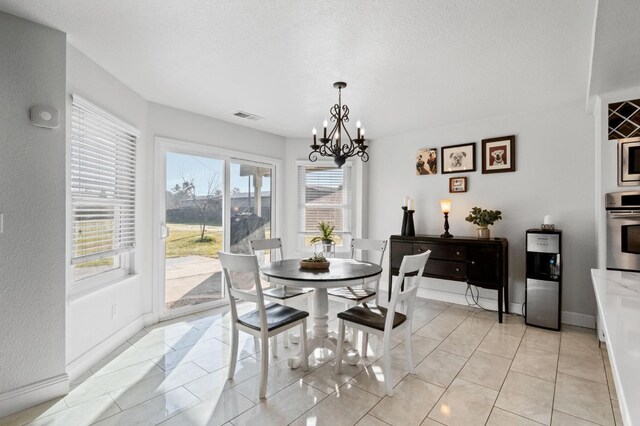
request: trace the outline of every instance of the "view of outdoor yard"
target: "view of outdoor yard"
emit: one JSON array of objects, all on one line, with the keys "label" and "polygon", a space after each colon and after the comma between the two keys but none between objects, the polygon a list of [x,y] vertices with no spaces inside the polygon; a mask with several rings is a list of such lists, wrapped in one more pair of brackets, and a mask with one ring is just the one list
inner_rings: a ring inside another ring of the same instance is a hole
[{"label": "view of outdoor yard", "polygon": [[199,224],[182,224],[174,223],[168,224],[169,235],[166,241],[166,270],[165,275],[166,283],[165,298],[166,308],[170,309],[197,304],[222,298],[221,285],[221,269],[217,257],[217,252],[222,249],[222,226],[205,226],[205,238],[201,240],[201,230]]}]

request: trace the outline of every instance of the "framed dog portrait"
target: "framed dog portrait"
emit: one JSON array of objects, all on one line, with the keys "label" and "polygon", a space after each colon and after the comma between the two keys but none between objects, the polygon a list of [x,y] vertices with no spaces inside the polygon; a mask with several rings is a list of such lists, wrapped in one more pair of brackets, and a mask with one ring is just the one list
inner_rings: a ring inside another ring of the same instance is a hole
[{"label": "framed dog portrait", "polygon": [[431,149],[418,149],[416,156],[416,175],[433,175],[437,174],[437,148],[433,148]]},{"label": "framed dog portrait", "polygon": [[458,193],[467,192],[467,177],[455,177],[449,179],[449,192],[452,193]]},{"label": "framed dog portrait", "polygon": [[446,174],[464,172],[471,172],[476,170],[475,163],[475,156],[476,142],[466,144],[447,146],[441,148],[441,173]]},{"label": "framed dog portrait", "polygon": [[507,136],[482,140],[482,174],[492,173],[515,172],[515,135]]}]

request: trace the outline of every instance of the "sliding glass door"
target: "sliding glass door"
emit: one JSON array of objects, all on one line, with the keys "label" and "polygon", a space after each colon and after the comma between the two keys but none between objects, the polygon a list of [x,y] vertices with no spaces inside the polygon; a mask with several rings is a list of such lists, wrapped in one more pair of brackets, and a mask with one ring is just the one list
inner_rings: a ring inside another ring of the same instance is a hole
[{"label": "sliding glass door", "polygon": [[160,168],[158,189],[160,193],[158,206],[160,226],[158,276],[160,316],[170,316],[208,308],[227,303],[222,273],[217,254],[220,250],[247,254],[251,253],[249,243],[252,239],[269,238],[273,235],[275,206],[273,181],[275,169],[273,164],[239,159],[229,153],[207,147],[184,144],[190,148],[182,149],[178,143],[160,144],[159,163]]},{"label": "sliding glass door", "polygon": [[230,218],[230,252],[236,253],[250,254],[249,242],[253,239],[271,238],[272,196],[272,166],[260,165],[253,163],[235,161],[231,163],[230,174],[231,189],[228,213]]},{"label": "sliding glass door", "polygon": [[223,218],[225,161],[218,158],[172,152],[166,152],[165,222],[164,247],[165,251],[164,282],[164,307],[168,311],[223,299],[224,295],[221,276],[221,270],[216,253],[224,248]]}]

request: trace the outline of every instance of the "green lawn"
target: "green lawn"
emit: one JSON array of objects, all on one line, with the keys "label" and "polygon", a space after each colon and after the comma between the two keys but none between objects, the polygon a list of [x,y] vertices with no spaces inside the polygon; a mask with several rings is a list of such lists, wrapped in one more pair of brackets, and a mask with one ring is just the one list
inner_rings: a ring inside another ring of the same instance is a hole
[{"label": "green lawn", "polygon": [[189,256],[203,256],[213,258],[217,258],[217,252],[223,249],[222,244],[222,231],[220,226],[207,226],[205,234],[205,239],[209,239],[209,241],[200,242],[200,230],[198,225],[182,224],[168,224],[169,232],[169,236],[166,242],[166,257],[171,258]]}]

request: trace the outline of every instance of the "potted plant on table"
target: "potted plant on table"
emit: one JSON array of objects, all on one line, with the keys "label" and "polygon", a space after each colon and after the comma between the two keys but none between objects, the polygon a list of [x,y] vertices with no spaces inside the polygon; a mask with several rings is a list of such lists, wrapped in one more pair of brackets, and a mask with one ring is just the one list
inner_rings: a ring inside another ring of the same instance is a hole
[{"label": "potted plant on table", "polygon": [[311,245],[322,241],[323,253],[327,253],[327,254],[332,252],[332,246],[335,242],[333,234],[335,227],[328,222],[320,221],[317,226],[320,232],[317,236],[313,237],[310,241]]},{"label": "potted plant on table", "polygon": [[330,265],[329,261],[325,258],[323,254],[319,253],[315,253],[312,257],[304,259],[300,261],[300,266],[304,269],[328,269]]},{"label": "potted plant on table", "polygon": [[489,226],[502,219],[501,215],[501,211],[497,210],[489,210],[483,209],[479,207],[473,207],[469,214],[465,219],[468,222],[470,222],[478,226],[477,233],[478,231],[478,238],[490,238],[490,231],[488,227]]}]

